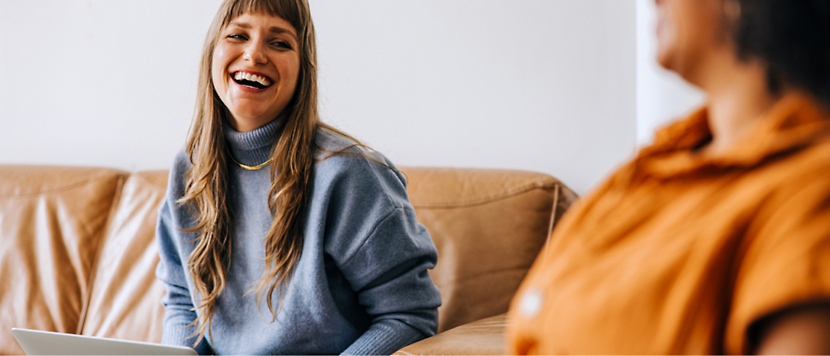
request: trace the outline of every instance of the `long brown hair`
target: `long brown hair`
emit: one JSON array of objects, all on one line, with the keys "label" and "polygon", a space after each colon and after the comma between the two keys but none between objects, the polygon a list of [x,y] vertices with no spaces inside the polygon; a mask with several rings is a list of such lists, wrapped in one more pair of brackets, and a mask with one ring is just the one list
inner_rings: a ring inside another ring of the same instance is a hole
[{"label": "long brown hair", "polygon": [[220,32],[234,19],[246,13],[259,13],[279,17],[289,22],[298,31],[300,62],[300,68],[297,86],[292,100],[286,108],[285,122],[280,139],[272,152],[271,179],[272,183],[267,203],[273,215],[273,222],[265,238],[265,271],[255,287],[257,306],[264,296],[274,322],[279,310],[274,310],[272,296],[276,290],[279,295],[278,303],[281,308],[283,291],[287,285],[301,255],[304,238],[300,219],[307,203],[316,150],[315,133],[322,128],[352,139],[351,137],[321,122],[318,115],[316,48],[314,29],[307,0],[224,0],[211,25],[203,48],[195,111],[186,146],[193,167],[188,172],[184,195],[178,202],[187,206],[196,218],[195,225],[185,231],[199,233],[196,246],[189,258],[188,268],[201,301],[195,307],[201,312],[192,325],[197,325],[198,338],[194,345],[199,343],[207,331],[210,338],[210,326],[217,298],[224,289],[231,250],[230,213],[227,203],[227,161],[228,153],[223,132],[223,123],[229,113],[215,91],[211,78],[213,55]]}]

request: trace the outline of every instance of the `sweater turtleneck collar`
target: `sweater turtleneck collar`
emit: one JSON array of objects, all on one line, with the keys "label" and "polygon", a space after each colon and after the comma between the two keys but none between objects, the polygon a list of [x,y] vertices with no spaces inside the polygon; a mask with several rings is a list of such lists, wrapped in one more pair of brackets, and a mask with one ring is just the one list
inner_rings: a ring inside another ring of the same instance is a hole
[{"label": "sweater turtleneck collar", "polygon": [[224,134],[230,153],[235,160],[242,164],[253,166],[261,164],[265,162],[270,158],[273,146],[278,139],[285,121],[285,115],[280,115],[275,119],[268,123],[252,131],[246,132],[240,132],[231,127],[225,120],[224,125]]}]

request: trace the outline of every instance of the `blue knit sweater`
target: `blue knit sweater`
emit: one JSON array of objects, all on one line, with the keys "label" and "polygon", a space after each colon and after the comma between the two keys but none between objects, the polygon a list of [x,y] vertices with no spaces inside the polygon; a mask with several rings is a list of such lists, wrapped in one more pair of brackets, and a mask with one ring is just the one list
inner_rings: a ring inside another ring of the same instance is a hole
[{"label": "blue knit sweater", "polygon": [[[254,171],[245,170],[230,161],[227,167],[229,174],[228,201],[232,216],[231,232],[232,254],[225,289],[218,299],[211,325],[212,340],[202,341],[196,348],[199,353],[236,354],[389,354],[404,346],[434,334],[437,328],[437,307],[441,304],[439,292],[426,271],[436,264],[437,252],[426,229],[418,223],[405,190],[406,180],[401,174],[359,155],[339,155],[317,162],[314,168],[309,203],[302,220],[304,235],[303,251],[285,293],[282,307],[274,323],[264,300],[257,306],[255,293],[248,293],[264,272],[264,238],[272,222],[267,200],[271,183],[269,167]],[[183,152],[177,156],[171,171],[165,200],[160,210],[157,231],[160,259],[156,274],[168,290],[162,301],[165,307],[163,344],[192,346],[194,327],[186,328],[198,315],[193,309],[199,299],[186,267],[189,256],[196,244],[197,233],[186,233],[181,230],[193,226],[194,218],[187,208],[176,203],[184,191],[186,171],[191,167],[187,154]],[[278,119],[252,132],[240,133],[225,125],[225,136],[233,157],[245,165],[256,165],[267,160],[280,132]],[[325,129],[316,134],[319,147],[334,151],[354,143]],[[371,156],[395,168],[384,156],[357,148],[349,150]],[[320,151],[320,158],[329,155]]]}]

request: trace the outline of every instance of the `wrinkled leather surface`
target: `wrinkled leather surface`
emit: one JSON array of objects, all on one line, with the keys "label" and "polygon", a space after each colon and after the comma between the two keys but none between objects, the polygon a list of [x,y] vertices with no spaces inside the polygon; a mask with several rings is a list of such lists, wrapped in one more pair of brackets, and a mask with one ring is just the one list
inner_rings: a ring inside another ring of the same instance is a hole
[{"label": "wrinkled leather surface", "polygon": [[504,313],[454,328],[406,347],[396,352],[395,355],[502,355],[506,352],[504,331],[508,322]]},{"label": "wrinkled leather surface", "polygon": [[154,237],[158,210],[164,196],[167,182],[167,171],[133,173],[125,184],[114,215],[109,224],[92,283],[91,295],[81,334],[86,335],[139,341],[160,342],[162,333],[162,321],[164,309],[159,301],[165,292],[163,286],[155,277],[155,270],[159,257]]},{"label": "wrinkled leather surface", "polygon": [[73,333],[78,333],[80,316],[89,296],[89,285],[97,252],[115,199],[126,176],[125,172],[99,168],[50,167],[35,166],[0,166],[0,354],[23,354],[9,329],[14,327]]},{"label": "wrinkled leather surface", "polygon": [[[408,180],[408,192],[419,222],[427,227],[439,253],[438,263],[430,274],[440,291],[443,305],[439,309],[439,332],[470,322],[506,312],[511,298],[549,235],[551,226],[577,196],[554,177],[545,174],[521,171],[447,168],[402,168]],[[557,208],[557,214],[551,218],[554,204]]]},{"label": "wrinkled leather surface", "polygon": [[[117,170],[93,168],[0,165],[0,354],[22,353],[9,330],[12,326],[150,342],[160,342],[163,310],[159,300],[164,292],[154,273],[158,258],[154,237],[157,213],[166,189],[167,171],[140,172],[132,175]],[[577,196],[557,180],[545,174],[517,171],[445,168],[401,168],[408,180],[408,192],[419,221],[428,228],[439,252],[439,263],[430,273],[441,292],[440,331],[506,312],[509,301],[546,239],[552,226]],[[405,351],[428,345],[428,353],[502,353],[501,327],[495,318],[458,328],[409,346]]]}]

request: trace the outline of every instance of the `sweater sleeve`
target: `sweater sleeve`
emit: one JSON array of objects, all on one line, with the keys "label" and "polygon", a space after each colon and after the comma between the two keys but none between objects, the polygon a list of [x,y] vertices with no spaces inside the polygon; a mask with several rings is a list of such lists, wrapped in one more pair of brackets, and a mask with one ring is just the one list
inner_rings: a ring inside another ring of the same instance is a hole
[{"label": "sweater sleeve", "polygon": [[440,294],[426,271],[433,268],[438,256],[425,228],[415,221],[413,209],[397,208],[381,221],[359,249],[341,268],[358,294],[358,300],[372,318],[371,327],[343,353],[348,355],[389,354],[412,343],[435,334],[438,324],[437,307],[441,305]]},{"label": "sweater sleeve", "polygon": [[351,355],[370,354],[390,354],[407,345],[435,334],[438,326],[438,308],[441,303],[440,294],[427,272],[437,263],[437,251],[426,228],[417,222],[415,214],[406,194],[405,179],[399,171],[356,157],[339,157],[326,164],[341,166],[335,177],[324,184],[329,195],[328,212],[326,217],[327,235],[326,249],[356,294],[358,302],[369,316],[372,323],[366,331],[342,353]]},{"label": "sweater sleeve", "polygon": [[[159,213],[156,235],[158,244],[160,260],[156,270],[156,276],[164,285],[166,292],[161,302],[165,308],[163,324],[162,344],[193,347],[197,337],[190,337],[196,330],[195,326],[188,327],[197,317],[185,277],[185,271],[182,265],[178,247],[175,236],[179,233],[172,223],[172,213],[166,198]],[[212,354],[213,352],[205,338],[195,348],[199,354]]]}]

